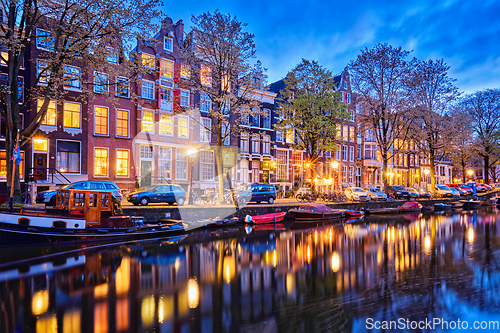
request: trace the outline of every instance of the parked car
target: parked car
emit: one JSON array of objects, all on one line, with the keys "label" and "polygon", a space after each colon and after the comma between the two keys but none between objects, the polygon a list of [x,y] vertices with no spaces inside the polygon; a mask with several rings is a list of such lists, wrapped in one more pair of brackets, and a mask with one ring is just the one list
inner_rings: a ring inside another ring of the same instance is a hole
[{"label": "parked car", "polygon": [[454,184],[445,184],[451,189],[457,190],[460,194],[461,196],[465,196],[469,194],[469,189],[471,194],[472,192],[472,190],[470,188],[466,189],[461,187],[462,184],[452,183]]},{"label": "parked car", "polygon": [[492,186],[495,188],[500,188],[500,183],[496,183]]},{"label": "parked car", "polygon": [[[114,199],[121,201],[122,197],[120,188],[114,183],[109,181],[81,181],[77,182],[63,186],[61,189],[93,190],[104,191],[111,191]],[[56,196],[57,190],[48,190],[46,191],[42,191],[37,193],[36,202],[40,204],[44,203],[48,206],[55,206],[56,202]]]},{"label": "parked car", "polygon": [[344,193],[348,200],[353,201],[367,201],[371,200],[369,194],[359,187],[349,187],[345,189]]},{"label": "parked car", "polygon": [[179,206],[184,205],[186,198],[186,192],[181,186],[177,185],[166,185],[158,185],[152,186],[142,191],[138,191],[130,193],[128,197],[128,201],[136,205],[140,204],[144,206],[148,205],[150,203],[168,203],[172,206],[175,202]]},{"label": "parked car", "polygon": [[388,193],[393,195],[395,199],[410,198],[410,194],[408,192],[404,187],[405,186],[389,186],[388,189]]},{"label": "parked car", "polygon": [[415,190],[419,193],[419,197],[422,198],[429,198],[431,197],[431,193],[424,188],[418,188]]},{"label": "parked car", "polygon": [[477,184],[476,187],[476,191],[479,192],[486,192],[488,189],[481,184]]},{"label": "parked car", "polygon": [[450,189],[453,193],[453,197],[456,198],[461,198],[459,197],[463,194],[458,190],[460,189],[454,188],[450,188]]},{"label": "parked car", "polygon": [[439,197],[446,198],[444,197],[451,198],[455,196],[455,194],[448,186],[444,185],[436,185],[435,189],[436,193],[437,196]]},{"label": "parked car", "polygon": [[458,184],[458,185],[462,190],[467,191],[468,195],[472,195],[473,193],[472,187],[467,184],[465,184],[461,183],[463,184]]},{"label": "parked car", "polygon": [[244,206],[248,202],[255,202],[259,203],[264,202],[271,204],[276,200],[276,190],[273,185],[258,183],[253,184],[249,184],[237,190],[236,195],[237,200],[240,206]]},{"label": "parked car", "polygon": [[488,189],[486,190],[490,190],[494,188],[490,185],[488,184],[482,184],[480,185],[484,187]]},{"label": "parked car", "polygon": [[420,194],[419,193],[416,189],[412,188],[404,188],[408,191],[409,195],[409,198],[412,199],[416,199],[420,198]]},{"label": "parked car", "polygon": [[365,188],[364,191],[367,192],[370,197],[371,200],[387,200],[387,196],[383,190],[379,188]]}]

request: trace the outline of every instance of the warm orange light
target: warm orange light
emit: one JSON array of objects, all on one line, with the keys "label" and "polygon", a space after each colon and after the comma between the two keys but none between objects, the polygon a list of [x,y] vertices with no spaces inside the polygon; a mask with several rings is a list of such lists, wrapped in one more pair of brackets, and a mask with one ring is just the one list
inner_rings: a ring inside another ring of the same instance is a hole
[{"label": "warm orange light", "polygon": [[49,299],[48,290],[41,290],[43,291],[39,291],[33,295],[32,302],[32,311],[33,315],[37,316],[42,314],[46,312],[48,308]]},{"label": "warm orange light", "polygon": [[426,249],[429,249],[431,244],[431,241],[429,236],[426,236],[424,239],[424,245]]},{"label": "warm orange light", "polygon": [[310,163],[306,163],[306,168],[309,168],[310,167]]},{"label": "warm orange light", "polygon": [[340,259],[339,255],[335,250],[332,254],[331,265],[333,272],[337,272],[339,270],[340,266]]},{"label": "warm orange light", "polygon": [[142,302],[141,309],[141,313],[142,321],[145,327],[148,327],[152,325],[154,321],[155,313],[155,299],[153,295],[144,298]]},{"label": "warm orange light", "polygon": [[468,239],[469,243],[473,242],[474,238],[474,230],[471,228],[469,228],[468,231]]},{"label": "warm orange light", "polygon": [[188,306],[193,309],[198,307],[199,301],[199,287],[196,278],[191,278],[188,283]]}]

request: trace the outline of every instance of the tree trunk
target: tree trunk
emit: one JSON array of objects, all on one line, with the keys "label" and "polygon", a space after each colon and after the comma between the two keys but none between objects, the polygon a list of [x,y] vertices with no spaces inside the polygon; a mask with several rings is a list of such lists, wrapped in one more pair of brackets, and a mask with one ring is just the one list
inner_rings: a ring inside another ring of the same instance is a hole
[{"label": "tree trunk", "polygon": [[[8,198],[10,198],[11,191],[11,187],[13,186],[13,203],[21,203],[20,178],[19,168],[16,164],[15,170],[12,168],[15,166],[15,162],[12,158],[16,142],[17,134],[17,127],[16,131],[12,133],[7,133],[5,138],[6,150],[7,182],[7,188],[9,192],[7,194]],[[12,184],[12,174],[14,170],[14,183]]]},{"label": "tree trunk", "polygon": [[385,193],[388,193],[388,183],[387,174],[388,162],[387,153],[383,153],[382,156],[383,161],[382,174],[383,183],[384,185],[384,189]]},{"label": "tree trunk", "polygon": [[222,146],[217,144],[214,149],[216,162],[217,166],[217,174],[219,186],[219,193],[222,194],[224,193],[224,183],[223,176],[224,178],[223,169],[222,148]]},{"label": "tree trunk", "polygon": [[462,164],[461,162],[462,168],[462,179],[463,183],[466,183],[466,169],[465,171],[466,164],[464,159],[462,159]]},{"label": "tree trunk", "polygon": [[431,192],[434,193],[435,191],[436,184],[435,173],[435,153],[434,149],[430,149],[429,155],[430,159],[430,167],[431,185]]},{"label": "tree trunk", "polygon": [[489,184],[489,156],[488,154],[484,156],[484,173],[483,178],[484,176],[484,182],[485,184]]}]

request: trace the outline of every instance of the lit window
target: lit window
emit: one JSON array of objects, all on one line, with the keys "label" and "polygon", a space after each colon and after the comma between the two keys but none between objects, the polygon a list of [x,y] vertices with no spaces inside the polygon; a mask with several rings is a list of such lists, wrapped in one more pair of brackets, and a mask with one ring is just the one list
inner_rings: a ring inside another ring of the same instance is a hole
[{"label": "lit window", "polygon": [[66,65],[64,66],[63,75],[63,84],[64,88],[69,89],[76,89],[80,90],[81,88],[81,69],[78,67]]},{"label": "lit window", "polygon": [[63,141],[57,140],[57,146],[56,167],[58,171],[65,173],[80,173],[80,142],[70,141]]},{"label": "lit window", "polygon": [[55,40],[54,36],[51,33],[51,32],[39,29],[36,29],[36,42],[37,48],[42,49],[53,51],[54,50]]},{"label": "lit window", "polygon": [[277,168],[276,166],[277,172],[277,178],[278,182],[283,181],[288,181],[288,176],[289,178],[288,171],[288,151],[286,151],[278,150],[276,159],[277,161]]},{"label": "lit window", "polygon": [[176,149],[176,179],[181,180],[187,180],[187,165],[188,159],[186,151],[183,149]]},{"label": "lit window", "polygon": [[181,90],[180,93],[180,106],[185,107],[189,106],[190,94],[191,93],[187,90]]},{"label": "lit window", "polygon": [[68,102],[64,102],[63,105],[63,112],[64,122],[63,126],[67,128],[80,128],[81,110],[81,105],[77,103]]},{"label": "lit window", "polygon": [[161,59],[160,62],[160,73],[161,77],[165,78],[172,79],[173,73],[173,62],[165,59]]},{"label": "lit window", "polygon": [[97,176],[108,176],[108,149],[104,148],[95,148],[94,151],[94,162],[95,168],[94,175]]},{"label": "lit window", "polygon": [[130,111],[126,110],[117,109],[117,136],[122,137],[128,137],[129,135],[129,123],[128,125],[129,119],[129,112]]},{"label": "lit window", "polygon": [[0,53],[2,58],[0,60],[0,64],[2,65],[6,65],[8,61],[8,49],[5,45],[0,47],[1,49]]},{"label": "lit window", "polygon": [[149,54],[143,53],[142,54],[142,65],[147,68],[155,70],[155,56]]},{"label": "lit window", "polygon": [[130,91],[130,86],[129,79],[124,77],[117,77],[116,80],[116,91],[115,96],[120,97],[129,98],[130,96],[129,89]]},{"label": "lit window", "polygon": [[200,109],[202,112],[206,112],[208,113],[211,111],[212,105],[210,98],[208,95],[208,94],[201,92],[200,95]]},{"label": "lit window", "polygon": [[200,177],[202,181],[213,180],[214,174],[214,152],[212,151],[200,151]]},{"label": "lit window", "polygon": [[189,66],[185,65],[181,65],[181,71],[180,75],[182,78],[189,79],[190,77],[190,70]]},{"label": "lit window", "polygon": [[211,68],[207,66],[201,65],[200,74],[200,80],[202,85],[207,86],[211,86]]},{"label": "lit window", "polygon": [[173,39],[169,37],[164,37],[164,50],[168,51],[172,51],[173,47]]},{"label": "lit window", "polygon": [[129,174],[129,151],[127,150],[117,150],[117,176],[128,176]]},{"label": "lit window", "polygon": [[[0,151],[0,179],[6,179],[7,173],[7,169],[6,154],[5,149],[4,151]],[[24,166],[25,156],[24,151],[20,151],[22,160],[19,166],[20,178],[24,180]]]},{"label": "lit window", "polygon": [[178,119],[178,137],[184,138],[188,138],[189,136],[189,122],[187,117],[183,116],[179,116]]},{"label": "lit window", "polygon": [[287,130],[286,133],[286,143],[293,143],[294,141],[294,131],[292,130]]},{"label": "lit window", "polygon": [[154,86],[155,86],[154,82],[145,80],[142,80],[141,91],[142,92],[141,94],[142,98],[153,100],[154,100]]},{"label": "lit window", "polygon": [[142,112],[141,131],[144,132],[153,133],[154,125],[154,115],[153,111],[151,111],[143,110]]},{"label": "lit window", "polygon": [[162,135],[173,136],[173,117],[170,115],[165,114],[161,114],[160,116],[159,127],[159,134]]},{"label": "lit window", "polygon": [[[56,102],[54,101],[50,101],[48,105],[47,110],[43,118],[42,117],[41,125],[54,126],[56,126]],[[38,112],[39,112],[43,104],[44,99],[38,99],[37,102],[37,106]]]},{"label": "lit window", "polygon": [[95,119],[94,124],[95,122],[94,134],[103,135],[108,135],[108,108],[95,106],[95,110],[94,119]]},{"label": "lit window", "polygon": [[48,139],[42,138],[34,138],[33,141],[33,150],[36,151],[42,151],[47,152],[48,150]]},{"label": "lit window", "polygon": [[207,118],[201,118],[202,122],[200,126],[200,141],[203,142],[210,142],[211,134],[210,129],[211,131],[211,119]]},{"label": "lit window", "polygon": [[37,59],[37,70],[38,84],[47,84],[50,76],[50,69],[49,71],[47,62]]},{"label": "lit window", "polygon": [[159,147],[159,177],[161,178],[170,179],[171,177],[171,166],[172,152],[171,148],[163,147]]}]

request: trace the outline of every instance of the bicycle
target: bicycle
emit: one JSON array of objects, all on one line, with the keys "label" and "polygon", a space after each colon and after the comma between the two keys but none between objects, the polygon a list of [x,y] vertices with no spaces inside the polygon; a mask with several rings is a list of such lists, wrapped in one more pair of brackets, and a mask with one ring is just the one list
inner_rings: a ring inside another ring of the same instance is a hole
[{"label": "bicycle", "polygon": [[197,192],[193,192],[192,195],[192,201],[196,206],[200,206],[202,202],[202,200]]}]

